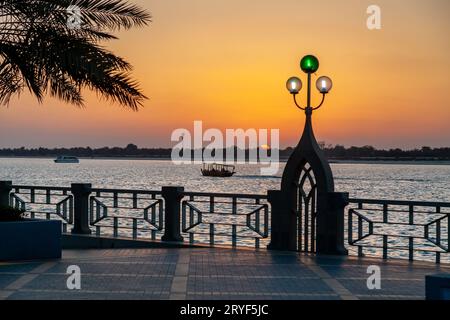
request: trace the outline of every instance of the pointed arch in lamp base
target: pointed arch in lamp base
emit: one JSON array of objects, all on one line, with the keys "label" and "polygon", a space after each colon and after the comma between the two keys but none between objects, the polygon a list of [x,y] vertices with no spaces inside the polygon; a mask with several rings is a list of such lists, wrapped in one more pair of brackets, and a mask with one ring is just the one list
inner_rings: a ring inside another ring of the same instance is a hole
[{"label": "pointed arch in lamp base", "polygon": [[[349,193],[331,192],[326,194],[326,206],[321,215],[317,214],[315,219],[315,234],[310,232],[314,227],[310,225],[308,234],[304,231],[306,226],[299,224],[300,218],[299,213],[292,208],[289,200],[281,190],[270,190],[268,193],[268,200],[271,205],[272,214],[271,217],[271,241],[267,248],[270,250],[295,251],[306,252],[330,255],[347,255],[348,251],[345,247],[344,219],[345,209],[348,204]],[[305,242],[305,236],[310,240]]]}]

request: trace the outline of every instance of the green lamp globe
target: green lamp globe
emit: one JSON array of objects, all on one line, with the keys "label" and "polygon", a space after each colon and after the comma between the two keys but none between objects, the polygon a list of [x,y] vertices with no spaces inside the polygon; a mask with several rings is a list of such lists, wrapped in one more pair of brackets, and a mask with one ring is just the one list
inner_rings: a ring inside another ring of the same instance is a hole
[{"label": "green lamp globe", "polygon": [[317,71],[319,67],[319,61],[315,56],[311,55],[306,55],[308,56],[303,57],[300,63],[300,66],[302,70],[306,73],[313,73]]}]

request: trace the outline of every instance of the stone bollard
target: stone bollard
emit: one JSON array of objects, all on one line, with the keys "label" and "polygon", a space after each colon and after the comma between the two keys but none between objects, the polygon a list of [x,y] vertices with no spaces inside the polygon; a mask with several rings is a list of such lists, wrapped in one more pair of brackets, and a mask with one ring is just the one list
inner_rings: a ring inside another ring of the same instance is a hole
[{"label": "stone bollard", "polygon": [[323,211],[318,213],[317,218],[317,254],[338,255],[347,255],[348,253],[344,243],[345,235],[344,229],[345,209],[349,202],[349,193],[330,192],[326,194],[326,205]]},{"label": "stone bollard", "polygon": [[181,205],[181,201],[183,197],[184,187],[162,187],[162,196],[164,199],[164,234],[162,237],[162,241],[178,242],[182,242],[183,238],[181,235],[181,223],[180,219]]},{"label": "stone bollard", "polygon": [[271,241],[267,248],[270,250],[296,250],[296,233],[292,231],[292,226],[296,227],[296,215],[292,212],[288,206],[288,202],[285,198],[285,194],[278,190],[268,190],[268,201],[271,206]]},{"label": "stone bollard", "polygon": [[12,189],[12,181],[0,181],[0,207],[9,207],[10,205],[10,193]]},{"label": "stone bollard", "polygon": [[89,195],[90,197],[92,187],[91,184],[71,184],[71,192],[74,198],[74,226],[72,230],[72,234],[92,234],[89,226]]}]

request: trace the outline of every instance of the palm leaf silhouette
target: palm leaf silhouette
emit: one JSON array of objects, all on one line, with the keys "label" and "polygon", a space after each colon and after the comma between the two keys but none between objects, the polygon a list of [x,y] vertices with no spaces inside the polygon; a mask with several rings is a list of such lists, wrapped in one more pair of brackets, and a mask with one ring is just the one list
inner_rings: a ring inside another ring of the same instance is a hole
[{"label": "palm leaf silhouette", "polygon": [[[41,102],[46,93],[67,102],[79,106],[85,106],[81,91],[87,89],[97,92],[100,96],[118,103],[133,110],[137,110],[146,98],[140,89],[138,84],[131,76],[132,68],[130,64],[100,45],[100,41],[117,39],[111,32],[119,30],[145,26],[150,22],[151,17],[147,12],[135,5],[119,0],[0,0],[0,104],[7,105],[12,97],[19,94],[26,88]],[[80,28],[71,28],[68,23],[69,16],[67,9],[74,5],[80,10]]]}]

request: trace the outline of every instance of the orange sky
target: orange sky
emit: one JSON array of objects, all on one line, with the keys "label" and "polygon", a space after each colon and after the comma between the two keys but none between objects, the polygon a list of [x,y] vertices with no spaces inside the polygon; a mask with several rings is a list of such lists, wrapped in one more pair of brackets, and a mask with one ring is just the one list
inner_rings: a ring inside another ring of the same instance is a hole
[{"label": "orange sky", "polygon": [[[300,58],[307,53],[316,54],[322,63],[317,75],[328,75],[334,80],[334,87],[323,108],[313,116],[317,139],[334,144],[392,147],[450,146],[450,67],[449,54],[450,0],[345,0],[300,1],[295,0],[133,0],[153,13],[153,21],[149,27],[120,33],[120,40],[106,44],[117,54],[124,57],[135,66],[134,75],[150,99],[140,112],[135,113],[99,100],[95,94],[87,92],[87,109],[81,109],[47,98],[41,106],[26,93],[13,100],[8,108],[0,106],[0,147],[41,146],[123,146],[130,142],[143,146],[171,146],[170,135],[175,128],[192,128],[194,120],[203,120],[205,128],[279,128],[283,147],[297,143],[305,117],[293,105],[284,84],[289,76],[298,75],[305,81],[305,76],[298,68]],[[366,7],[376,3],[382,8],[382,30],[370,32],[366,27]],[[320,97],[314,92],[315,102]]]}]

